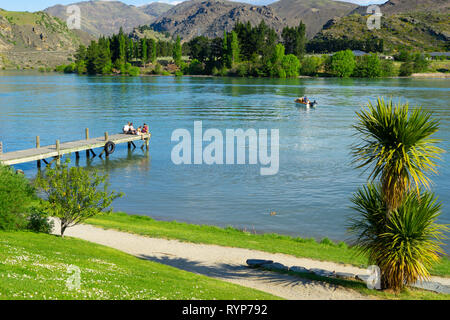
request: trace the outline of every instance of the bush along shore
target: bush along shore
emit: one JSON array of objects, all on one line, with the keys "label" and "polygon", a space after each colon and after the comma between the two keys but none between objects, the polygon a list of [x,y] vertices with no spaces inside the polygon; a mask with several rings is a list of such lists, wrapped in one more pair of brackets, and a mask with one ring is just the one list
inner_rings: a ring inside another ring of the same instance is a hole
[{"label": "bush along shore", "polygon": [[[179,37],[174,40],[135,39],[127,35],[121,30],[118,34],[107,38],[102,36],[98,41],[92,41],[88,47],[81,45],[75,55],[76,61],[68,65],[57,66],[56,71],[70,73],[97,75],[109,75],[116,74],[134,76],[141,75],[202,75],[221,76],[289,78],[301,76],[347,77],[368,78],[410,76],[415,73],[449,73],[450,67],[447,60],[436,57],[434,61],[429,55],[419,52],[409,52],[403,49],[390,56],[383,54],[383,41],[379,39],[370,39],[362,41],[340,41],[338,47],[332,39],[327,43],[321,42],[319,47],[314,41],[307,42],[305,25],[301,23],[296,27],[285,27],[280,38],[274,30],[270,28],[262,21],[258,26],[253,26],[249,23],[237,23],[231,32],[224,32],[223,36],[212,39],[200,36],[182,44]],[[326,47],[340,49],[335,53],[311,54]],[[46,68],[40,71],[47,72]]]}]

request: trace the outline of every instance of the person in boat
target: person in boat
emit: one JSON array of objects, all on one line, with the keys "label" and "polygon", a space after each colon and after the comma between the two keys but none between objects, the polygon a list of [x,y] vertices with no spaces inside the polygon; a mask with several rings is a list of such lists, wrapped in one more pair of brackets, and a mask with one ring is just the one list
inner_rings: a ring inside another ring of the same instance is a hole
[{"label": "person in boat", "polygon": [[306,104],[310,104],[310,102],[307,96],[306,95],[303,99],[303,102]]},{"label": "person in boat", "polygon": [[125,126],[124,124],[123,131],[124,134],[128,134],[130,129],[130,122],[128,122]]}]

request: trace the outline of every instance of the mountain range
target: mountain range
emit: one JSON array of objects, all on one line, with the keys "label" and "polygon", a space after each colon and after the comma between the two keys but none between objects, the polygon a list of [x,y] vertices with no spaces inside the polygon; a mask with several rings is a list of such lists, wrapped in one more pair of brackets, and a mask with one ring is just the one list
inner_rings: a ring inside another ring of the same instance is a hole
[{"label": "mountain range", "polygon": [[[199,34],[212,37],[222,35],[224,30],[230,31],[237,21],[245,22],[249,21],[253,24],[258,24],[261,20],[279,32],[287,25],[291,26],[298,25],[301,19],[307,26],[307,33],[310,38],[320,31],[325,23],[331,19],[345,16],[359,6],[351,3],[331,0],[280,0],[266,6],[223,0],[193,0],[181,2],[175,6],[164,3],[154,2],[143,6],[137,7],[117,1],[89,1],[74,3],[80,7],[82,18],[81,26],[83,30],[97,37],[101,35],[110,35],[118,32],[121,26],[128,33],[135,27],[142,25],[149,25],[157,31],[180,35],[186,41]],[[45,10],[46,12],[63,20],[67,19],[67,9],[69,5],[56,5]]]},{"label": "mountain range", "polygon": [[81,14],[81,30],[82,30],[94,36],[98,37],[102,35],[111,35],[118,32],[121,26],[125,32],[130,32],[136,27],[143,25],[148,25],[155,20],[156,17],[162,14],[173,6],[167,4],[155,2],[145,6],[137,7],[132,5],[128,5],[119,1],[85,1],[67,5],[55,5],[44,10],[51,15],[59,18],[65,22],[69,16],[67,12],[68,7],[72,5],[76,5],[80,8]]}]

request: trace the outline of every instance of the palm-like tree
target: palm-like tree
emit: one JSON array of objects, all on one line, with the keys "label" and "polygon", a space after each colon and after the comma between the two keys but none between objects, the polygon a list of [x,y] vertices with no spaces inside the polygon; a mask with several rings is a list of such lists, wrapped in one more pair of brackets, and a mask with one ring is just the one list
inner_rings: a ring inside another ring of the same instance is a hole
[{"label": "palm-like tree", "polygon": [[438,131],[438,121],[431,119],[431,114],[419,108],[415,109],[409,114],[409,104],[400,105],[394,105],[391,99],[386,103],[383,99],[379,99],[374,107],[369,101],[368,108],[356,113],[360,122],[354,126],[361,136],[363,143],[354,147],[353,155],[359,167],[373,167],[369,178],[373,180],[379,177],[382,185],[382,189],[387,207],[387,214],[399,206],[407,190],[414,185],[418,191],[421,185],[428,188],[430,183],[429,173],[436,173],[436,165],[435,160],[439,159],[443,150],[434,145],[439,141],[430,137]]},{"label": "palm-like tree", "polygon": [[415,190],[407,194],[399,207],[388,216],[380,184],[371,184],[358,190],[352,199],[355,210],[360,214],[351,221],[350,231],[356,234],[358,247],[361,253],[367,254],[370,263],[378,266],[382,272],[382,288],[390,288],[398,292],[405,285],[412,284],[419,280],[428,279],[430,275],[428,270],[440,259],[440,255],[444,254],[441,248],[441,240],[445,238],[444,232],[448,231],[448,227],[435,223],[440,214],[441,204],[436,201],[432,193],[425,191],[419,194]]},{"label": "palm-like tree", "polygon": [[370,263],[376,264],[381,270],[383,288],[401,289],[405,285],[429,277],[428,270],[442,253],[440,240],[445,237],[443,232],[448,230],[446,226],[434,223],[440,213],[440,204],[436,204],[433,194],[420,189],[429,187],[431,181],[428,174],[436,173],[436,162],[443,150],[434,145],[439,141],[430,137],[438,131],[438,121],[431,119],[431,114],[419,108],[409,112],[408,104],[395,106],[392,101],[386,102],[379,98],[375,106],[369,103],[367,108],[357,113],[360,122],[355,126],[362,139],[362,143],[353,147],[353,154],[359,168],[365,167],[371,171],[369,178],[373,182],[357,192],[352,200],[359,215],[351,221],[350,230],[357,234],[356,243],[360,251],[368,255]]}]

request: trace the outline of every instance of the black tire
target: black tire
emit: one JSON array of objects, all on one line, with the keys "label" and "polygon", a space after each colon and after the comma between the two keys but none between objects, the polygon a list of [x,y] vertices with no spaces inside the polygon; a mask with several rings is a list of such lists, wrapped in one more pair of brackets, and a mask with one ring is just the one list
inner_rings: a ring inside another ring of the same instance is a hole
[{"label": "black tire", "polygon": [[114,142],[108,141],[105,145],[105,147],[104,147],[106,155],[108,156],[114,153],[115,151],[116,146]]}]

